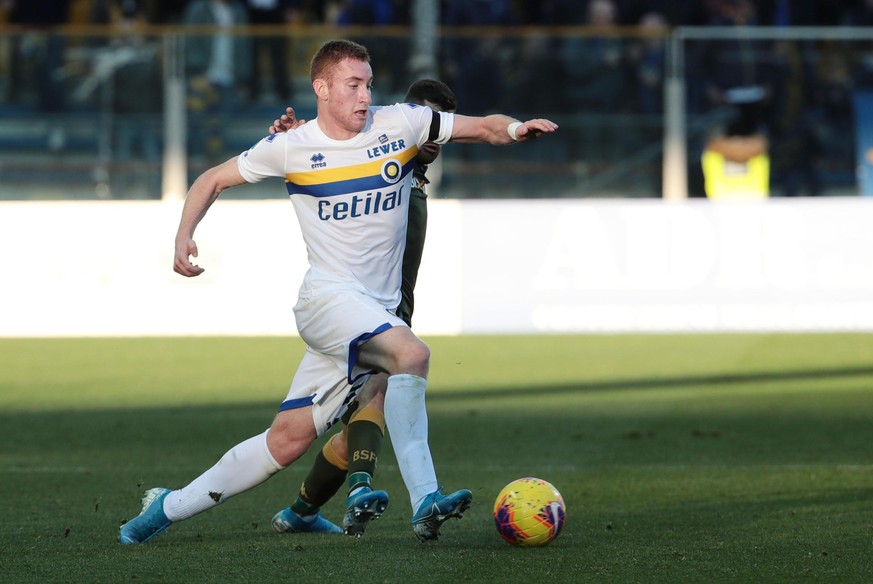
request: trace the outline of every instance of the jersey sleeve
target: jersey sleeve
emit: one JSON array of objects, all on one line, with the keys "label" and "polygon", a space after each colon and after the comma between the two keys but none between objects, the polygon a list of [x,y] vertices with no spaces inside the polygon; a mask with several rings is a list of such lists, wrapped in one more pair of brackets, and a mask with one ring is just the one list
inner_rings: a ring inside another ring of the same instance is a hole
[{"label": "jersey sleeve", "polygon": [[[452,136],[454,117],[454,113],[433,111],[434,116],[429,134],[429,140],[439,144],[445,144],[449,142]],[[437,125],[436,129],[433,124]]]},{"label": "jersey sleeve", "polygon": [[452,135],[454,114],[446,112],[437,112],[428,107],[415,104],[401,104],[401,111],[417,137],[419,147],[426,142],[431,141],[441,144],[448,143]]},{"label": "jersey sleeve", "polygon": [[287,135],[280,133],[268,136],[257,143],[238,157],[238,168],[242,177],[249,183],[255,183],[271,177],[285,177],[285,158],[287,142]]}]

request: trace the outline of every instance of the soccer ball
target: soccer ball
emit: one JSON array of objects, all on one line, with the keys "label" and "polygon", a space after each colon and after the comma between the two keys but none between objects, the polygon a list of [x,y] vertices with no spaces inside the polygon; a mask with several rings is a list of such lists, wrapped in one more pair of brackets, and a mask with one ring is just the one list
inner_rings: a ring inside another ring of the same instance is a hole
[{"label": "soccer ball", "polygon": [[560,534],[565,522],[566,510],[562,496],[554,486],[545,480],[531,477],[516,479],[501,490],[495,502],[493,514],[498,532],[510,544],[526,547],[542,546],[548,544]]}]

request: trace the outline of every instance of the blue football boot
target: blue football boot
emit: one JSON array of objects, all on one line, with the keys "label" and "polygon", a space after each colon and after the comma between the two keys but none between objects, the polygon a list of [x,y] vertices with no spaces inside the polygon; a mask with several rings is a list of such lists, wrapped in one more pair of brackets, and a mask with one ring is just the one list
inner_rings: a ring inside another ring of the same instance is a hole
[{"label": "blue football boot", "polygon": [[440,488],[427,496],[414,515],[412,521],[414,532],[422,542],[438,539],[441,525],[450,517],[461,518],[463,513],[472,505],[472,491],[463,489],[447,495],[443,495]]},{"label": "blue football boot", "polygon": [[171,491],[165,488],[154,488],[145,492],[142,502],[142,510],[140,514],[122,525],[119,534],[119,542],[123,544],[132,544],[143,543],[166,530],[172,522],[167,517],[163,510],[163,501]]}]

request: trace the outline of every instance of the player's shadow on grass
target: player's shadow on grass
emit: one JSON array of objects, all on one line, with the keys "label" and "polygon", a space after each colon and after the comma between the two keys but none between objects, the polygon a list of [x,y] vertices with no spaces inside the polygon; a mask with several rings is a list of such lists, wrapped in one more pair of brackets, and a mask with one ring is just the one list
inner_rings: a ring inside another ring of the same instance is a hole
[{"label": "player's shadow on grass", "polygon": [[[712,499],[692,501],[686,499],[670,504],[660,502],[649,509],[644,506],[616,514],[615,510],[603,515],[604,523],[621,524],[633,520],[655,525],[660,524],[683,523],[683,529],[692,534],[699,528],[724,532],[746,528],[759,523],[780,520],[789,524],[794,523],[803,524],[805,513],[814,513],[826,508],[831,510],[835,522],[839,520],[840,509],[853,515],[853,507],[864,508],[870,497],[870,490],[866,488],[850,487],[821,488],[815,493],[742,492],[741,488],[724,495],[717,501]],[[591,520],[597,521],[596,513]],[[790,531],[785,534],[790,540]]]},{"label": "player's shadow on grass", "polygon": [[774,382],[808,381],[873,376],[873,367],[846,367],[848,368],[752,372],[744,374],[721,374],[635,379],[624,379],[584,382],[576,384],[566,384],[510,387],[506,386],[487,389],[459,390],[448,392],[428,391],[427,401],[448,401],[485,398],[529,394],[534,391],[539,395],[555,395],[575,393],[592,393],[625,390],[644,390],[690,388],[697,390],[702,386],[719,387]]}]

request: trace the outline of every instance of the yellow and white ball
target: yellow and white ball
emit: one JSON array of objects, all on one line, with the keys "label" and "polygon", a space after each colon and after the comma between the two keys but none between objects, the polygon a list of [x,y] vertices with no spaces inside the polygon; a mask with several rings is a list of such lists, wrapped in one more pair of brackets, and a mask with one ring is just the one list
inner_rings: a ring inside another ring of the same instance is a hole
[{"label": "yellow and white ball", "polygon": [[545,480],[532,477],[525,477],[513,481],[501,490],[495,502],[493,514],[497,530],[506,541],[516,546],[533,547],[546,545],[555,539],[560,533],[565,523],[566,509],[562,496],[554,486]]}]

